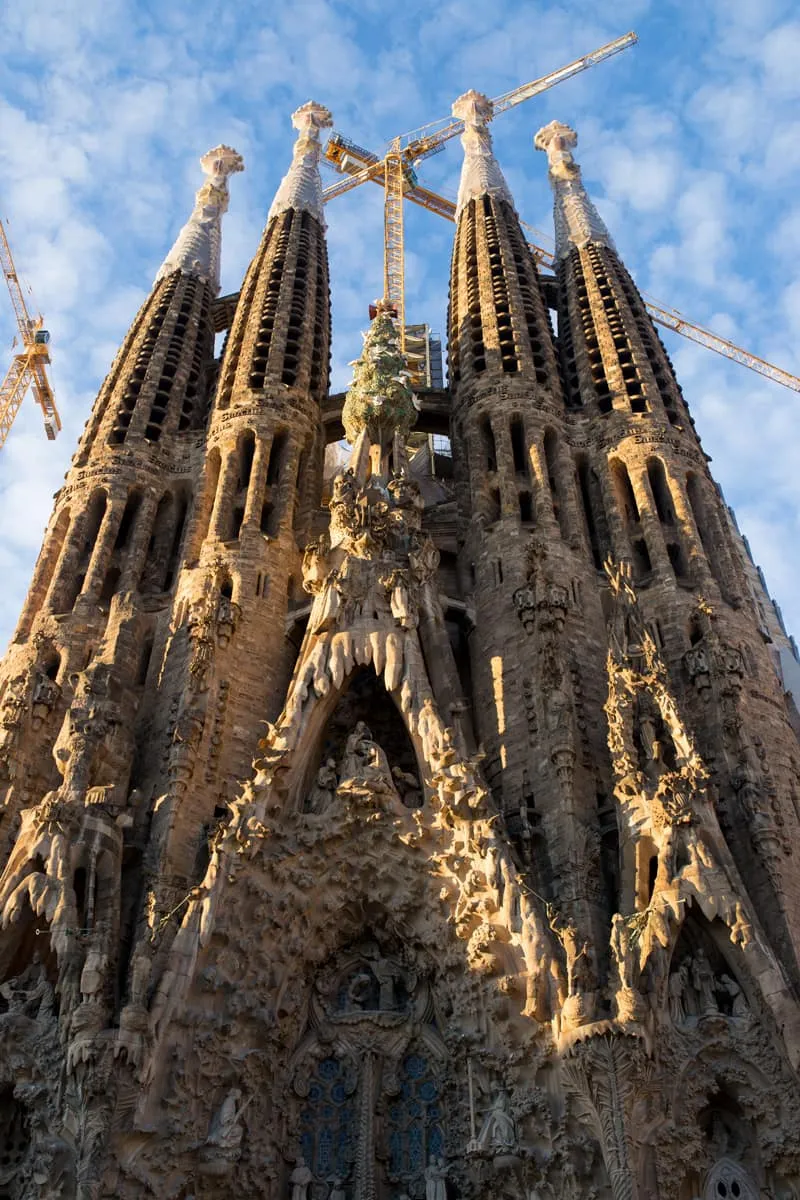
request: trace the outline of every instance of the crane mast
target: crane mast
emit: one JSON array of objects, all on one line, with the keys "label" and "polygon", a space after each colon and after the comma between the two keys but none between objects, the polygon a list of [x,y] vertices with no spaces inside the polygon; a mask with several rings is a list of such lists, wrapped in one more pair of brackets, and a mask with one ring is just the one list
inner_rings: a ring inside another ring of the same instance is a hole
[{"label": "crane mast", "polygon": [[22,348],[13,358],[5,377],[0,385],[0,449],[3,446],[29,387],[43,414],[46,435],[49,440],[54,440],[62,425],[46,370],[50,362],[48,347],[50,335],[44,328],[42,316],[30,317],[3,223],[0,220],[0,262],[11,298]]}]

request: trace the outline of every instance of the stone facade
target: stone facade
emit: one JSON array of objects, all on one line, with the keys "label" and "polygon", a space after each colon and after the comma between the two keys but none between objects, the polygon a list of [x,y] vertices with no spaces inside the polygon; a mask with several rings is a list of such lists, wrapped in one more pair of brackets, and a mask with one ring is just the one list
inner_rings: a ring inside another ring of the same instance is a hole
[{"label": "stone facade", "polygon": [[[217,300],[220,226],[239,155],[220,146],[202,160],[208,179],[104,383],[52,517],[22,616],[0,672],[0,925],[0,1196],[316,1200],[681,1200],[800,1196],[800,883],[794,859],[800,814],[798,719],[775,670],[791,651],[717,490],[667,355],[579,175],[573,131],[555,122],[539,132],[555,195],[557,275],[538,274],[491,147],[489,102],[470,92],[454,108],[466,124],[449,308],[450,391],[412,395],[391,318],[379,303],[346,399],[328,395],[329,286],[318,162],[328,111],[310,103],[294,114],[298,142],[237,301]],[[438,478],[408,430],[440,432],[448,421],[453,469]],[[350,460],[323,479],[324,450],[346,426]],[[213,361],[213,333],[229,326],[221,361]]]}]

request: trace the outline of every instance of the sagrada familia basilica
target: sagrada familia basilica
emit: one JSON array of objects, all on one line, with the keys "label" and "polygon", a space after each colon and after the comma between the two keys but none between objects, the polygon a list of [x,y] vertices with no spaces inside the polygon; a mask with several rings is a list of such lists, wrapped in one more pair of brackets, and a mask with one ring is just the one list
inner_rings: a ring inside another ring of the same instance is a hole
[{"label": "sagrada familia basilica", "polygon": [[[456,103],[464,150],[450,288],[447,386],[413,390],[392,313],[378,303],[347,395],[329,394],[329,283],[319,163],[328,110],[309,102],[293,115],[298,141],[238,296],[218,298],[221,223],[240,156],[222,145],[201,160],[207,180],[103,384],[54,508],[24,607],[0,672],[0,1199],[234,1200],[796,1200],[800,1195],[800,718],[785,682],[793,651],[715,483],[667,354],[581,178],[574,131],[555,121],[538,132],[555,198],[556,274],[537,269],[491,146],[486,98],[470,91]],[[326,471],[325,447],[347,438],[349,459]],[[451,454],[432,453],[427,434],[448,432]],[[214,359],[214,333],[228,329],[222,358]]]}]

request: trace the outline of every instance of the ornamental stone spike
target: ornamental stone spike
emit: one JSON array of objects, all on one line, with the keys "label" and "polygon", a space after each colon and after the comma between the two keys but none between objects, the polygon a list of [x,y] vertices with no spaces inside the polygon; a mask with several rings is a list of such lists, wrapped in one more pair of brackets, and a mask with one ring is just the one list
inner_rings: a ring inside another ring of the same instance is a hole
[{"label": "ornamental stone spike", "polygon": [[492,103],[486,96],[472,89],[458,98],[452,105],[452,115],[463,121],[465,127],[461,139],[465,154],[461,176],[456,209],[456,220],[469,200],[485,195],[489,195],[506,200],[513,209],[513,200],[501,170],[492,152],[492,139],[487,127],[493,116]]},{"label": "ornamental stone spike", "polygon": [[199,161],[207,180],[196,194],[194,208],[189,219],[182,229],[159,271],[155,282],[178,270],[212,284],[215,296],[220,290],[221,216],[227,211],[229,201],[228,176],[244,170],[243,159],[232,147],[219,145],[206,153]]},{"label": "ornamental stone spike", "polygon": [[322,188],[319,165],[322,149],[320,139],[320,131],[333,125],[330,110],[310,100],[292,114],[292,123],[299,131],[294,148],[292,164],[280,184],[268,215],[268,222],[281,213],[290,209],[297,211],[307,211],[324,226]]},{"label": "ornamental stone spike", "polygon": [[582,247],[592,243],[615,249],[613,241],[584,186],[579,165],[575,161],[571,151],[577,144],[577,133],[567,125],[553,120],[535,134],[534,147],[547,153],[551,186],[554,194],[554,217],[556,244],[556,259],[560,260],[569,255],[572,249]]}]

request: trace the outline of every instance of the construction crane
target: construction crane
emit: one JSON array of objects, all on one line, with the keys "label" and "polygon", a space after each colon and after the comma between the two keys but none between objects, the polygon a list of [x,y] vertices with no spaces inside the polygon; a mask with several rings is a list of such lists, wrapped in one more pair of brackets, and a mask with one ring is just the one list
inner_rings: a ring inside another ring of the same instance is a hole
[{"label": "construction crane", "polygon": [[[419,159],[440,150],[445,142],[461,131],[464,122],[449,119],[394,140],[383,160],[336,133],[331,134],[324,156],[348,177],[324,190],[323,198],[326,202],[370,180],[385,187],[385,239],[384,294],[396,311],[401,334],[405,334],[403,256],[402,199],[407,199],[455,223],[456,206],[453,201],[419,185],[413,166]],[[682,313],[643,295],[647,311],[654,322],[762,375],[786,388],[800,392],[800,378],[749,352],[717,334],[688,320]],[[495,114],[636,43],[636,34],[631,33],[547,76],[505,94],[493,102]],[[529,249],[540,267],[556,269],[552,252],[536,242],[528,241]],[[523,226],[540,236],[539,232],[521,220]],[[416,154],[416,158],[409,158],[408,151]]]},{"label": "construction crane", "polygon": [[5,442],[28,388],[32,387],[34,398],[42,410],[46,436],[53,441],[62,426],[46,371],[50,361],[48,346],[50,335],[43,327],[43,319],[40,314],[32,318],[29,313],[14,263],[3,223],[0,220],[0,262],[9,290],[21,341],[21,351],[15,355],[0,388],[0,449]]},{"label": "construction crane", "polygon": [[[403,203],[406,198],[441,215],[450,216],[441,210],[442,198],[418,185],[416,167],[421,160],[441,151],[447,141],[459,135],[464,129],[463,120],[445,118],[393,139],[382,158],[375,155],[336,133],[332,134],[326,145],[325,157],[347,177],[326,189],[322,195],[325,202],[345,193],[371,179],[384,188],[384,299],[396,313],[402,347],[405,345],[404,261]],[[495,116],[622,51],[638,41],[636,34],[631,32],[547,75],[516,88],[496,98],[492,103]]]},{"label": "construction crane", "polygon": [[648,313],[655,322],[725,357],[741,364],[769,379],[787,388],[800,392],[800,379],[784,370],[739,347],[730,341],[700,326],[691,323],[677,310],[667,308],[656,303],[645,295],[644,299]]}]

